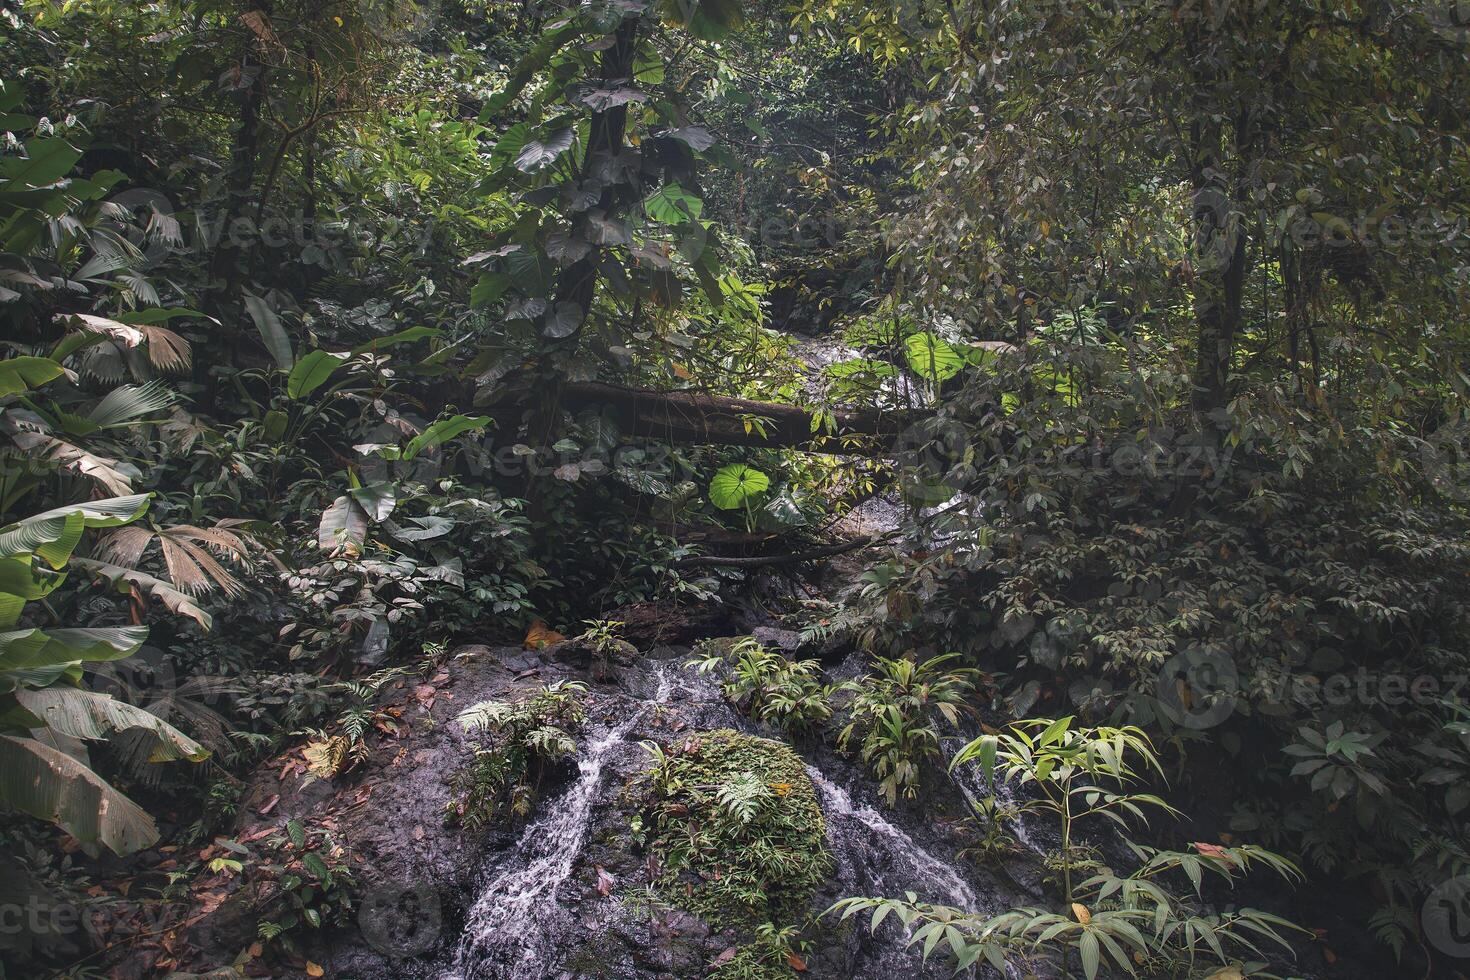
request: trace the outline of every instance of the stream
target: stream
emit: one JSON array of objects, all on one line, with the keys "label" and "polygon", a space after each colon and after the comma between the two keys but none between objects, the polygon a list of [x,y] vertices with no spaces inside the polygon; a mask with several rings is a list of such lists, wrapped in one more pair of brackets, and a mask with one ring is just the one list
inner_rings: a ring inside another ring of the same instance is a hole
[{"label": "stream", "polygon": [[[430,962],[397,965],[390,976],[435,980],[552,980],[584,976],[632,978],[705,975],[705,964],[727,942],[717,937],[684,962],[670,962],[659,949],[659,921],[637,903],[638,890],[601,892],[596,887],[610,848],[627,850],[623,787],[647,763],[637,741],[671,732],[728,728],[773,737],[728,706],[716,680],[684,666],[685,651],[667,649],[629,669],[617,694],[593,714],[621,719],[611,725],[590,723],[580,742],[576,770],[564,789],[548,797],[510,845],[485,852],[477,884],[464,899],[462,926],[447,930]],[[958,841],[911,808],[884,808],[867,771],[821,744],[796,745],[827,819],[827,846],[837,867],[828,886],[814,898],[809,912],[817,916],[836,900],[851,896],[900,896],[911,891],[922,901],[987,913],[1030,898],[1010,882],[987,875],[956,856]],[[845,928],[837,928],[810,953],[807,978],[881,978],[895,973],[935,980],[953,973],[938,955],[927,965],[904,947],[904,933],[892,918],[871,935],[864,915]],[[956,783],[951,805],[956,812],[973,788]],[[595,970],[584,965],[589,948],[608,955]],[[624,853],[619,875],[635,863]]]}]

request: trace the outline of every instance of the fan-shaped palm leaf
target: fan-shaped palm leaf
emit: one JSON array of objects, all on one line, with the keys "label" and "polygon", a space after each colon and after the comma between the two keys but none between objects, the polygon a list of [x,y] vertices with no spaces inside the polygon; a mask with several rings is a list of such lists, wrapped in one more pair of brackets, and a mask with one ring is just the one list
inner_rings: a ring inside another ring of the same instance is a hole
[{"label": "fan-shaped palm leaf", "polygon": [[244,588],[215,555],[248,569],[253,566],[249,554],[255,543],[248,535],[221,524],[211,528],[181,525],[158,529],[134,526],[120,528],[106,536],[100,545],[97,557],[105,562],[129,568],[136,568],[150,545],[156,541],[159,545],[170,582],[178,589],[191,595],[198,595],[216,588],[233,597],[243,594]]},{"label": "fan-shaped palm leaf", "polygon": [[124,426],[166,410],[176,402],[178,396],[160,382],[151,381],[139,386],[125,385],[112,390],[88,413],[88,420],[100,428]]}]

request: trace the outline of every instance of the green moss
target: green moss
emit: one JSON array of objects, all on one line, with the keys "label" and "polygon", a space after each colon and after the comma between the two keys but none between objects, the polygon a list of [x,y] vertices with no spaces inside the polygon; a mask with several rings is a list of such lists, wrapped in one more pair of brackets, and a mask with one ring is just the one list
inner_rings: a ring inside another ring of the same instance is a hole
[{"label": "green moss", "polygon": [[813,891],[830,876],[834,865],[825,847],[825,822],[818,798],[799,757],[785,744],[728,730],[717,730],[686,737],[659,752],[655,767],[647,778],[646,825],[651,829],[649,845],[661,869],[654,886],[667,900],[704,918],[713,928],[751,929],[763,923],[791,922],[802,918]]}]

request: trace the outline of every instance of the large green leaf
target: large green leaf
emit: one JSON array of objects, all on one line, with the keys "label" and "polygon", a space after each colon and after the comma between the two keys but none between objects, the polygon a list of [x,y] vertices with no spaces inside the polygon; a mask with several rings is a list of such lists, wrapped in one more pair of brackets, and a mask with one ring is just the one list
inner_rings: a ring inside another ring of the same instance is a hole
[{"label": "large green leaf", "polygon": [[349,493],[372,521],[383,522],[390,517],[397,504],[397,485],[391,482],[380,481],[350,489]]},{"label": "large green leaf", "polygon": [[52,359],[32,356],[19,356],[0,361],[0,396],[10,395],[37,388],[61,376],[64,372],[62,366]]},{"label": "large green leaf", "polygon": [[85,518],[78,512],[42,519],[32,518],[0,531],[0,556],[13,557],[35,554],[43,559],[55,569],[63,568],[77,545],[86,526]]},{"label": "large green leaf", "polygon": [[0,558],[0,593],[16,596],[27,602],[46,597],[66,580],[65,574],[36,566],[30,554],[19,557]]},{"label": "large green leaf", "polygon": [[644,201],[645,211],[652,220],[669,225],[680,225],[697,221],[702,212],[703,201],[677,184],[666,184]]},{"label": "large green leaf", "polygon": [[933,382],[947,381],[961,372],[965,366],[965,358],[952,346],[932,333],[926,332],[911,335],[905,339],[905,353],[909,368],[923,379]]},{"label": "large green leaf", "polygon": [[246,291],[243,298],[248,313],[255,325],[266,347],[282,371],[289,371],[296,362],[290,339],[279,316],[266,302],[262,297]]},{"label": "large green leaf", "polygon": [[745,464],[731,464],[722,468],[714,475],[709,488],[710,501],[717,507],[726,510],[740,509],[748,501],[769,488],[770,480],[764,473]]},{"label": "large green leaf", "polygon": [[402,459],[411,460],[425,450],[439,445],[468,431],[482,429],[492,421],[489,417],[471,417],[463,415],[456,415],[450,418],[438,420],[409,442],[403,453]]},{"label": "large green leaf", "polygon": [[40,668],[83,662],[103,662],[124,659],[135,653],[147,639],[148,627],[127,627],[63,628],[33,629],[0,633],[0,670]]},{"label": "large green leaf", "polygon": [[155,823],[148,814],[77,759],[32,739],[0,735],[0,800],[22,812],[53,823],[84,844],[100,843],[122,856],[152,845],[159,837]]},{"label": "large green leaf", "polygon": [[63,506],[29,517],[0,529],[0,557],[11,558],[35,553],[57,570],[64,567],[85,528],[107,528],[120,526],[136,520],[147,511],[152,494],[141,494]]},{"label": "large green leaf", "polygon": [[321,350],[315,350],[303,356],[291,370],[287,380],[287,396],[293,400],[305,397],[326,382],[336,370],[349,360],[349,355]]},{"label": "large green leaf", "polygon": [[81,157],[81,152],[63,139],[32,139],[25,144],[26,157],[8,157],[0,160],[0,176],[10,182],[2,187],[8,193],[22,188],[43,188],[56,183],[66,176]]},{"label": "large green leaf", "polygon": [[189,761],[200,762],[210,753],[195,741],[166,722],[142,708],[115,699],[109,695],[70,687],[54,686],[41,690],[23,690],[15,692],[15,700],[51,728],[70,737],[83,740],[103,739],[115,732],[132,729],[141,729],[151,733],[155,740],[155,746],[149,756],[149,762]]}]

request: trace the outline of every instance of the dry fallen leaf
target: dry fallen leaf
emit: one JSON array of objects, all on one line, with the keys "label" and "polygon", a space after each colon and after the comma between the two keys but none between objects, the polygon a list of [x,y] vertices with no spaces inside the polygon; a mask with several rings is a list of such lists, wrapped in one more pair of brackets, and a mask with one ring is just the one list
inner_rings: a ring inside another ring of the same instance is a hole
[{"label": "dry fallen leaf", "polygon": [[1091,914],[1084,904],[1074,902],[1071,907],[1076,918],[1079,923],[1086,925],[1091,922]]},{"label": "dry fallen leaf", "polygon": [[529,628],[524,641],[524,648],[530,650],[537,650],[566,640],[565,636],[550,629],[544,621],[536,619]]},{"label": "dry fallen leaf", "polygon": [[1236,866],[1235,862],[1225,847],[1206,843],[1194,842],[1192,845],[1201,855],[1214,858],[1232,867]]}]

